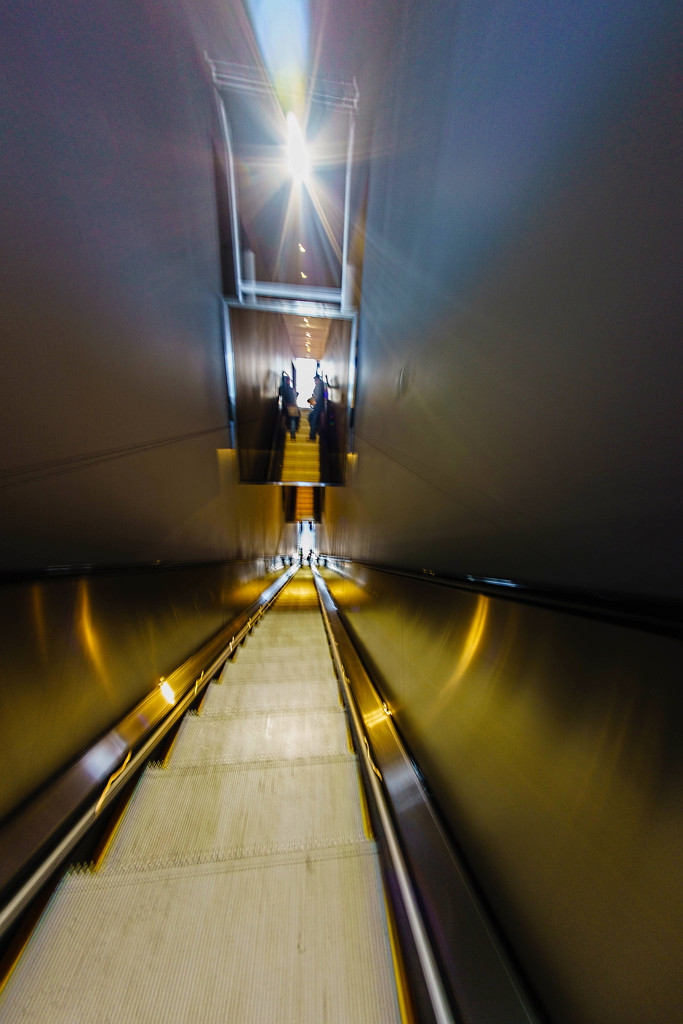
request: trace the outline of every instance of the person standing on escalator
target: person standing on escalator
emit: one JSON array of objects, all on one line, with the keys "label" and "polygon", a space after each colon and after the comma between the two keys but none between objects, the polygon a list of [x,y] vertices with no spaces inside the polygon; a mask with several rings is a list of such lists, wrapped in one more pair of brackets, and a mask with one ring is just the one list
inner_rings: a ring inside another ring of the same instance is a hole
[{"label": "person standing on escalator", "polygon": [[311,405],[311,411],[309,414],[309,441],[315,441],[319,428],[320,419],[324,409],[324,385],[321,377],[316,373],[314,380],[314,387],[312,397],[308,400]]},{"label": "person standing on escalator", "polygon": [[286,415],[292,441],[294,441],[298,427],[300,414],[297,403],[298,394],[295,390],[288,376],[283,374],[280,392],[281,392],[283,410]]}]

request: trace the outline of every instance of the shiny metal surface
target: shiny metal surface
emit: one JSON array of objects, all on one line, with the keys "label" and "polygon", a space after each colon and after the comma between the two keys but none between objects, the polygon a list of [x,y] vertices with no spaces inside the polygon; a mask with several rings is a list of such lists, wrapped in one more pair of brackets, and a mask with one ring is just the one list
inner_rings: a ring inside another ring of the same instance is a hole
[{"label": "shiny metal surface", "polygon": [[683,995],[679,966],[683,959],[683,892],[679,883],[683,851],[683,693],[680,686],[681,642],[675,639],[584,617],[463,591],[360,567],[350,567],[344,577],[323,569],[332,594],[433,797],[525,975],[551,1020],[560,1024],[636,1024],[645,1020],[665,1024],[680,1017]]},{"label": "shiny metal surface", "polygon": [[369,766],[368,776],[378,804],[380,816],[437,1022],[461,1018],[473,1024],[528,1024],[539,1019],[488,918],[433,811],[423,785],[393,723],[391,710],[375,690],[345,629],[324,578],[317,570],[315,574],[335,661],[362,752]]},{"label": "shiny metal surface", "polygon": [[152,690],[162,676],[167,676],[257,597],[268,577],[263,559],[215,565],[108,572],[61,578],[47,577],[0,585],[0,620],[2,624],[3,684],[0,688],[0,818],[4,818],[36,789],[78,755]]},{"label": "shiny metal surface", "polygon": [[[0,934],[8,928],[59,863],[63,860],[105,806],[109,803],[174,723],[191,705],[220,667],[254,626],[282,589],[299,570],[294,565],[266,587],[257,599],[214,636],[148,694],[134,709],[84,752],[80,758],[5,823],[0,832],[0,890],[10,899],[0,910]],[[20,877],[23,867],[35,863],[35,868],[20,888],[12,890],[13,881]],[[49,845],[52,837],[65,827],[77,811],[79,817],[57,844]],[[45,848],[46,854],[41,861],[36,860]]]},{"label": "shiny metal surface", "polygon": [[321,367],[321,371],[327,383],[328,398],[327,411],[327,425],[324,433],[326,466],[325,479],[334,484],[345,483],[346,455],[349,445],[349,426],[352,395],[352,377],[355,371],[354,366],[357,322],[355,318],[349,322],[332,322]]},{"label": "shiny metal surface", "polygon": [[282,316],[270,311],[256,310],[229,305],[229,313],[235,376],[236,422],[236,435],[241,481],[245,483],[264,483],[269,481],[269,461],[279,417],[278,394],[283,371],[291,373],[291,365],[294,355]]}]

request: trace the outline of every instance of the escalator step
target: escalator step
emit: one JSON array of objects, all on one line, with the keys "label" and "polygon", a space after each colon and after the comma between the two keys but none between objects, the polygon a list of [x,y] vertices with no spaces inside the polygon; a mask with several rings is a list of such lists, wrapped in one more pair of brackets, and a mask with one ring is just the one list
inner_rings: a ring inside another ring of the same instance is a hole
[{"label": "escalator step", "polygon": [[199,769],[148,769],[139,785],[101,870],[141,870],[172,865],[201,863],[366,843],[358,789],[357,764],[346,757],[304,764],[279,763],[239,766],[206,766]]},{"label": "escalator step", "polygon": [[362,848],[345,847],[223,864],[201,865],[130,874],[68,875],[9,982],[0,1005],[0,1020],[56,1024],[102,1024],[119,1021],[159,1024],[246,1022],[298,1022],[302,1024],[400,1024],[377,858],[371,843]]},{"label": "escalator step", "polygon": [[336,687],[331,687],[329,682],[307,682],[293,681],[279,682],[265,681],[233,681],[226,685],[211,685],[202,709],[202,718],[224,715],[258,713],[270,710],[335,710],[339,703]]},{"label": "escalator step", "polygon": [[274,711],[245,717],[207,718],[200,716],[187,716],[183,723],[171,757],[171,766],[214,763],[219,764],[259,761],[300,760],[314,757],[337,756],[348,752],[346,717],[340,707],[337,711],[303,712]]}]

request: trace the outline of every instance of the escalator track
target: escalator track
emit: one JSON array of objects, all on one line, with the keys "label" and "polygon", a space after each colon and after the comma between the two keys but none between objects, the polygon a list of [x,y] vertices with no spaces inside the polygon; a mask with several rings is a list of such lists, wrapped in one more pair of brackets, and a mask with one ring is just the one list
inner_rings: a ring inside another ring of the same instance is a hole
[{"label": "escalator track", "polygon": [[70,1022],[141,1021],[284,1021],[395,1022],[405,1018],[405,1005],[397,983],[377,851],[363,806],[356,757],[353,753],[311,571],[301,568],[235,658],[226,662],[219,681],[210,684],[200,711],[186,714],[166,762],[147,765],[97,869],[72,868],[66,873],[0,997],[0,1021]]}]

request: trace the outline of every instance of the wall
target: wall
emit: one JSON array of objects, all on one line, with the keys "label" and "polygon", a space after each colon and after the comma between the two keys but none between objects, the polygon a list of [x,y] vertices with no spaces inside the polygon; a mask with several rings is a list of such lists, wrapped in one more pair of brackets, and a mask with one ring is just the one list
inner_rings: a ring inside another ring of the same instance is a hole
[{"label": "wall", "polygon": [[56,5],[16,7],[5,15],[0,41],[4,102],[0,172],[5,202],[0,213],[0,276],[4,298],[0,311],[2,399],[0,403],[0,566],[9,570],[50,565],[122,564],[252,557],[276,550],[282,522],[277,496],[244,493],[224,453],[229,444],[222,325],[217,182],[214,153],[223,145],[204,48],[243,57],[233,14],[220,4],[117,7],[75,1],[66,13]]},{"label": "wall", "polygon": [[[246,581],[263,573],[262,556],[296,546],[284,524],[280,490],[239,485],[236,452],[230,449],[223,338],[220,241],[225,238],[225,186],[221,179],[222,136],[205,51],[235,60],[249,60],[238,12],[222,3],[110,5],[73,1],[66,9],[55,4],[17,6],[3,14],[0,68],[3,88],[0,232],[0,316],[2,399],[0,405],[0,598],[3,608],[0,737],[2,764],[0,815],[7,812],[100,733],[217,629],[243,601]],[[157,563],[228,562],[208,569],[153,569]],[[68,578],[43,578],[39,569],[68,568]],[[34,582],[15,582],[15,575],[35,571]],[[121,575],[94,572],[100,566],[120,567]]]},{"label": "wall", "polygon": [[373,120],[359,339],[358,401],[355,428],[357,471],[353,488],[329,493],[326,550],[382,564],[659,596],[683,595],[683,478],[680,471],[683,358],[680,342],[680,147],[677,140],[681,93],[675,86],[680,40],[680,13],[671,1],[657,5],[656,18],[642,4],[601,2],[563,8],[558,4],[403,3],[388,31],[393,44],[384,90],[372,98],[362,92],[361,121],[370,102]]},{"label": "wall", "polygon": [[329,380],[327,411],[327,426],[325,432],[327,471],[324,476],[327,481],[340,484],[344,481],[346,457],[348,445],[348,406],[349,366],[352,324],[345,320],[331,320],[329,332],[321,365],[321,375]]},{"label": "wall", "polygon": [[680,685],[681,641],[652,633],[345,564],[343,577],[326,569],[325,576],[441,812],[527,976],[554,1024],[667,1024],[680,1016],[683,896],[679,881],[683,842],[683,695]]},{"label": "wall", "polygon": [[274,576],[267,572],[263,559],[210,565],[103,572],[60,578],[39,577],[22,582],[0,584],[4,684],[0,688],[0,746],[3,768],[0,784],[0,817],[4,816],[105,731],[214,634],[253,602]]},{"label": "wall", "polygon": [[282,372],[292,373],[291,366],[294,356],[282,316],[277,313],[248,309],[230,308],[230,323],[235,371],[237,447],[239,455],[240,479],[254,483],[262,483],[268,480],[272,446],[279,419],[278,396]]}]

